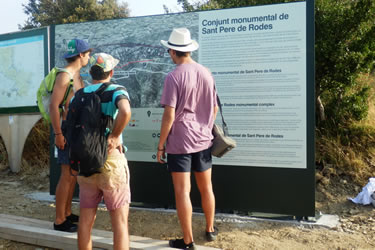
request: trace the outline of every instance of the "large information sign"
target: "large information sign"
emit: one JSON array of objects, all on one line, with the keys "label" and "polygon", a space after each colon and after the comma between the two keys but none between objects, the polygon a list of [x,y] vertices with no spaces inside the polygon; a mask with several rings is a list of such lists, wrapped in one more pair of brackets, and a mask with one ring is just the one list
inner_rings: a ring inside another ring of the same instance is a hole
[{"label": "large information sign", "polygon": [[[200,49],[193,53],[194,58],[211,70],[215,78],[224,113],[231,134],[238,142],[237,148],[221,159],[215,159],[214,163],[225,165],[297,168],[306,168],[306,2],[298,3],[180,14],[167,16],[156,16],[90,23],[56,26],[56,58],[58,64],[63,64],[61,57],[65,43],[78,34],[93,46],[96,52],[106,52],[120,59],[120,63],[115,72],[114,81],[126,87],[130,93],[133,116],[123,140],[129,149],[127,156],[130,161],[155,162],[162,113],[159,103],[165,75],[175,67],[164,47],[159,44],[161,39],[167,40],[170,32],[175,27],[189,27],[194,39],[199,41]],[[107,27],[115,27],[116,33]]]},{"label": "large information sign", "polygon": [[[132,178],[132,201],[167,206],[174,206],[171,180],[165,166],[155,162],[163,109],[160,105],[160,99],[166,75],[175,68],[166,49],[160,44],[160,40],[167,40],[173,28],[187,27],[200,45],[199,50],[192,53],[193,59],[209,68],[214,76],[224,115],[231,136],[236,139],[238,146],[222,158],[214,158],[213,179],[218,209],[230,209],[300,215],[314,215],[314,19],[314,0],[290,3],[210,11],[194,12],[60,25],[54,26],[54,63],[62,67],[65,63],[62,57],[66,43],[73,38],[85,39],[95,51],[108,53],[121,60],[114,73],[113,81],[126,87],[129,93],[132,110],[132,118],[123,135],[124,142],[128,149],[126,155],[130,163]],[[199,197],[193,184],[192,196],[193,204],[199,206]],[[87,68],[81,71],[86,84],[91,84]],[[220,114],[216,122],[221,123]]]}]

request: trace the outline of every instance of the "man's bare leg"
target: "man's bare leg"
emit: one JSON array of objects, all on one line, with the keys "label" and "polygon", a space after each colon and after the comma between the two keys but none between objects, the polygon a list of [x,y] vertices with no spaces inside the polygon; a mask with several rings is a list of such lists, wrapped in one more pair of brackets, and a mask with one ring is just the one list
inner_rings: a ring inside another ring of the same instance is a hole
[{"label": "man's bare leg", "polygon": [[80,250],[91,250],[92,248],[92,242],[91,235],[93,226],[95,221],[97,208],[80,208],[80,216],[78,228],[78,246]]},{"label": "man's bare leg", "polygon": [[129,237],[128,224],[129,204],[114,210],[110,211],[111,220],[113,233],[114,243],[114,250],[128,250],[130,245]]},{"label": "man's bare leg", "polygon": [[[70,173],[70,166],[68,165],[61,165],[61,173],[60,178],[58,184],[56,188],[55,196],[56,200],[56,213],[55,224],[59,224],[63,223],[66,219],[66,215],[67,203],[72,203],[69,199],[70,195],[73,196],[73,194],[70,194],[72,184],[73,185],[75,185],[76,179],[76,177],[72,176]],[[70,213],[71,211],[71,204],[70,205]]]},{"label": "man's bare leg", "polygon": [[192,206],[190,198],[191,183],[190,182],[190,172],[172,172],[172,176],[174,188],[176,204],[177,212],[180,223],[182,228],[183,236],[185,244],[189,244],[189,243],[193,242],[192,223]]},{"label": "man's bare leg", "polygon": [[198,188],[200,192],[201,196],[202,209],[203,209],[205,215],[206,221],[206,232],[214,232],[214,226],[215,204],[215,199],[212,186],[211,176],[212,172],[212,168],[209,169],[203,172],[194,172]]},{"label": "man's bare leg", "polygon": [[75,189],[77,181],[77,177],[75,176],[79,173],[75,171],[70,169],[69,173],[72,178],[71,179],[70,185],[68,193],[68,199],[66,203],[65,214],[66,217],[72,214],[72,202]]}]

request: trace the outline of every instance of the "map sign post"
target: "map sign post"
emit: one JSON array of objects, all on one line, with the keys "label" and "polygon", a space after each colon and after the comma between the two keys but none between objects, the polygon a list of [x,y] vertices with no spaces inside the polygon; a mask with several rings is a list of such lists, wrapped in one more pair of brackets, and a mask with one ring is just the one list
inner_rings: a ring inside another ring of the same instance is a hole
[{"label": "map sign post", "polygon": [[0,134],[7,150],[10,168],[14,172],[19,172],[21,165],[21,161],[24,144],[29,133],[37,121],[41,118],[36,103],[36,93],[41,81],[48,70],[48,28],[43,28],[27,31],[0,35]]}]

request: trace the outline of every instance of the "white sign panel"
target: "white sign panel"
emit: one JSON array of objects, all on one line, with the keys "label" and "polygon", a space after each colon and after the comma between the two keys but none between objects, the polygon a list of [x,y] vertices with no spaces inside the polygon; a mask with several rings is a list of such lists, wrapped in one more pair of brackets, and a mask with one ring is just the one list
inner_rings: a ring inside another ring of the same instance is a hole
[{"label": "white sign panel", "polygon": [[[225,120],[228,125],[230,135],[236,139],[238,147],[221,159],[214,160],[216,164],[270,167],[306,168],[306,3],[298,3],[274,5],[206,12],[200,13],[199,40],[200,46],[199,55],[200,63],[210,68],[215,78]],[[221,118],[219,114],[216,121],[220,123]]]}]

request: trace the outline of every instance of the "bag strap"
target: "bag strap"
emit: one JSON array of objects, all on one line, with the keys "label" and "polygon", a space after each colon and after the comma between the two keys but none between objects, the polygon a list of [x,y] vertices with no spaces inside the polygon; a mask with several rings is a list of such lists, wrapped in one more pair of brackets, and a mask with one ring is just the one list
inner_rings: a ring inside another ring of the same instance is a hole
[{"label": "bag strap", "polygon": [[[102,83],[101,85],[94,93],[98,95],[100,99],[101,102],[101,96],[104,92],[111,84],[110,82],[105,82],[107,83]],[[108,116],[105,116],[105,120],[103,124],[104,124],[105,128],[107,128],[109,124],[109,120]],[[106,134],[106,138],[108,135],[109,134]]]},{"label": "bag strap", "polygon": [[58,71],[59,72],[63,72],[68,73],[68,74],[70,78],[69,84],[65,92],[64,97],[62,102],[59,106],[60,109],[63,109],[64,108],[67,101],[67,98],[70,92],[73,87],[73,76],[69,71],[64,68],[60,68],[56,67],[56,68]]},{"label": "bag strap", "polygon": [[70,92],[73,87],[73,79],[71,79],[68,86],[66,91],[64,95],[63,102],[59,105],[64,106],[65,106],[67,99],[68,96]]},{"label": "bag strap", "polygon": [[56,67],[56,69],[60,72],[64,72],[69,74],[71,82],[73,79],[73,75],[71,74],[72,73],[67,70],[68,69]]},{"label": "bag strap", "polygon": [[95,92],[97,95],[101,96],[101,94],[108,88],[106,87],[110,87],[108,86],[112,84],[109,82],[105,82],[107,83],[102,83],[101,85]]},{"label": "bag strap", "polygon": [[214,86],[216,92],[217,102],[222,120],[222,128],[225,136],[228,136],[229,132],[228,131],[228,127],[224,119],[222,111],[222,108],[219,96],[216,88],[216,83]]}]

